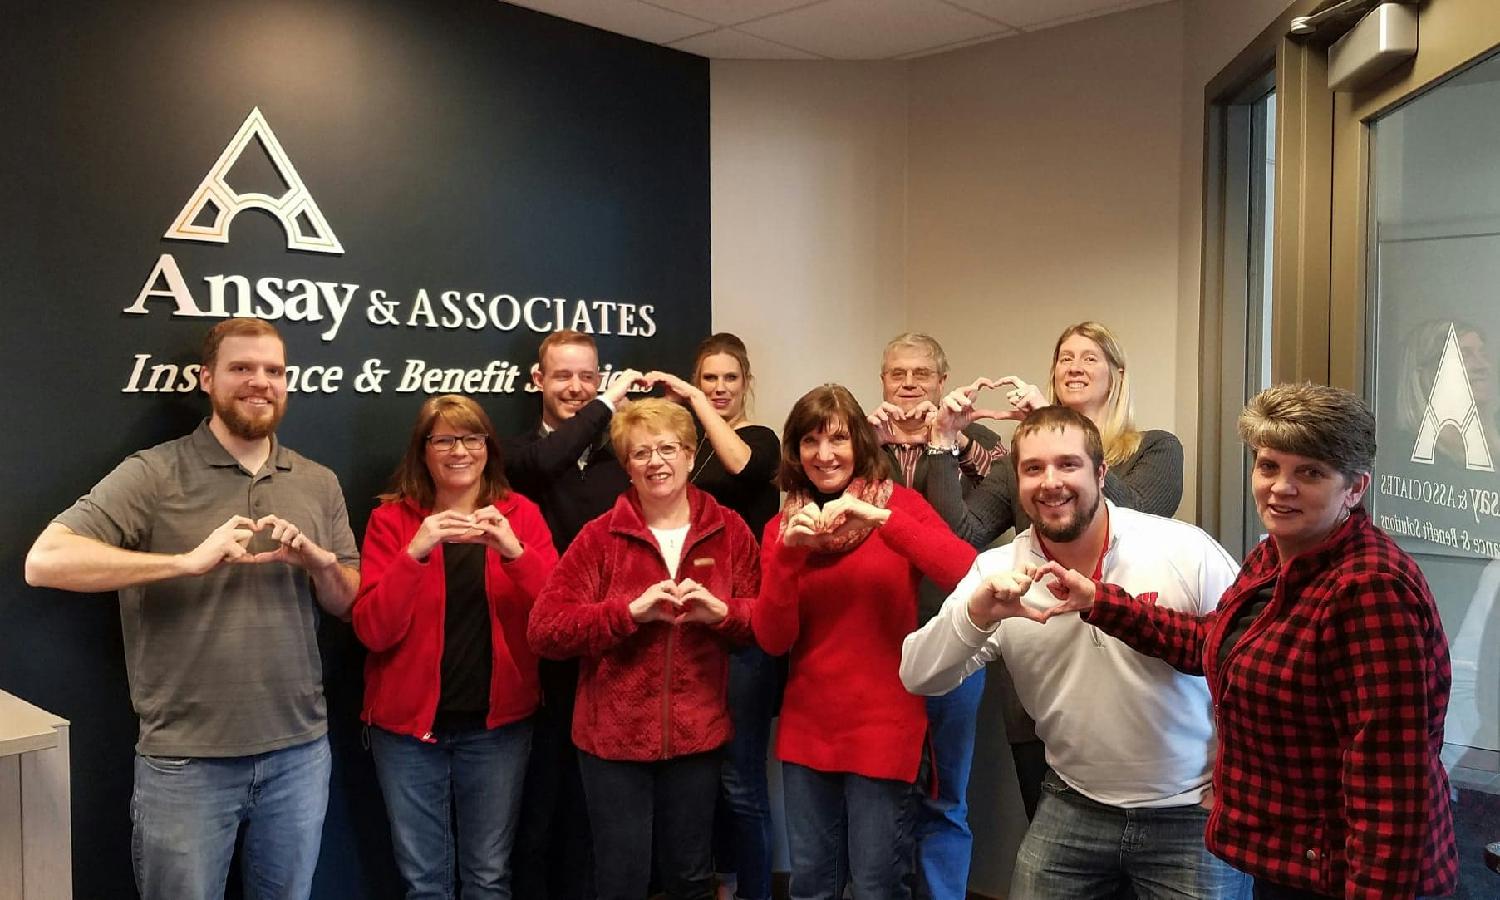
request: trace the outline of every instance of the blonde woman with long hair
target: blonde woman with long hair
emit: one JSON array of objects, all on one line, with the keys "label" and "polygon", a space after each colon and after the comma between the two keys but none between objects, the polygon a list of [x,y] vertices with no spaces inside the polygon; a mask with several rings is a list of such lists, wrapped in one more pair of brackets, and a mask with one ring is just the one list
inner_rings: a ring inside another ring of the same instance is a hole
[{"label": "blonde woman with long hair", "polygon": [[[1036,407],[1058,403],[1086,415],[1101,432],[1108,471],[1104,488],[1105,497],[1117,504],[1156,515],[1173,516],[1181,500],[1183,485],[1183,448],[1177,437],[1164,430],[1139,430],[1135,427],[1130,377],[1123,349],[1115,335],[1099,322],[1087,321],[1067,327],[1055,342],[1047,396],[1037,387],[1012,376],[996,380],[982,379],[951,392],[944,402],[945,415],[938,427],[958,427],[980,418],[1020,418]],[[957,502],[967,504],[967,514],[958,518],[957,534],[982,547],[1012,528],[1020,531],[1030,524],[1016,497],[1014,472],[1008,466],[996,466],[982,485],[964,498],[953,492]],[[980,389],[1011,385],[1007,398],[1013,410],[1000,412],[977,409],[973,400]]]}]

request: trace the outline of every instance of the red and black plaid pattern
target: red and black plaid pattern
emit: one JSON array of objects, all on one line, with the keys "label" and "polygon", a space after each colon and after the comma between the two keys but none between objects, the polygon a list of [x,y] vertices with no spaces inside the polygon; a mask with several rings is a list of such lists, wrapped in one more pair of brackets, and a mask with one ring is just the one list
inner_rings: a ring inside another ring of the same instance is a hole
[{"label": "red and black plaid pattern", "polygon": [[[1143,652],[1162,658],[1183,671],[1208,674],[1220,743],[1214,776],[1215,802],[1207,833],[1208,848],[1244,872],[1282,884],[1348,898],[1408,898],[1451,893],[1457,884],[1457,858],[1447,778],[1439,757],[1451,678],[1448,646],[1431,592],[1416,563],[1358,509],[1334,536],[1283,570],[1272,540],[1253,550],[1214,614],[1200,618],[1136,602],[1117,586],[1103,584],[1087,620]],[[1218,667],[1219,646],[1238,608],[1269,584],[1273,599]]]}]

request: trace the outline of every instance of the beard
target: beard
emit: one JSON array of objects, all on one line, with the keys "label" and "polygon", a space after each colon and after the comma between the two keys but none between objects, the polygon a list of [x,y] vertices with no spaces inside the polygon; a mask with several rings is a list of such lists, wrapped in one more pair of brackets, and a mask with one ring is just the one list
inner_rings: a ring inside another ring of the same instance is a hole
[{"label": "beard", "polygon": [[1093,496],[1092,504],[1085,510],[1081,503],[1076,507],[1072,516],[1057,524],[1047,524],[1038,517],[1033,516],[1033,525],[1042,537],[1054,543],[1069,543],[1079,538],[1092,522],[1102,501],[1102,492],[1096,491]]},{"label": "beard", "polygon": [[285,399],[278,400],[271,398],[270,405],[263,414],[253,416],[242,413],[236,406],[234,397],[224,398],[213,396],[212,401],[213,412],[235,437],[245,440],[259,440],[267,437],[274,433],[285,413]]}]

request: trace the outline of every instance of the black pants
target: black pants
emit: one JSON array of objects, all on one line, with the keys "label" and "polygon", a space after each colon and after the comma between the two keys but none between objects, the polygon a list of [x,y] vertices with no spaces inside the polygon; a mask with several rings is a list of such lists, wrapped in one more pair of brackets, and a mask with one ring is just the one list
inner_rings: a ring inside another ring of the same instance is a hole
[{"label": "black pants", "polygon": [[721,754],[716,751],[655,762],[608,761],[579,750],[579,766],[593,829],[596,887],[599,900],[639,900],[647,896],[654,852],[662,888],[670,900],[712,900],[715,883],[712,868],[712,829],[721,771]]},{"label": "black pants", "polygon": [[513,896],[527,900],[594,900],[593,863],[589,820],[578,769],[578,753],[570,737],[578,661],[541,660],[539,670],[545,702],[533,718],[534,728],[512,865]]}]

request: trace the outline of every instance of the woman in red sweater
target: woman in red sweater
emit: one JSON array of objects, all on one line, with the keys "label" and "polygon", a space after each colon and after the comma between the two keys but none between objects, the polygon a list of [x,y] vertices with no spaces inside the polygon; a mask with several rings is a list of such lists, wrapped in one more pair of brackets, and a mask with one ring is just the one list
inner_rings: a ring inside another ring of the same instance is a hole
[{"label": "woman in red sweater", "polygon": [[594,840],[596,889],[600,900],[639,900],[647,895],[654,853],[665,894],[673,900],[709,900],[713,894],[711,838],[723,748],[731,732],[726,700],[729,649],[751,639],[749,609],[758,586],[757,549],[752,533],[740,518],[688,482],[694,463],[694,426],[690,413],[671,401],[646,398],[617,411],[610,426],[611,442],[632,483],[610,511],[587,524],[569,547],[533,609],[528,636],[535,651],[548,658],[581,657],[572,735],[576,745]]},{"label": "woman in red sweater", "polygon": [[360,586],[352,612],[356,635],[368,648],[364,710],[377,774],[388,810],[396,860],[409,896],[453,896],[455,839],[449,821],[457,820],[457,873],[464,897],[510,897],[510,856],[531,734],[530,717],[540,701],[535,660],[524,637],[529,609],[558,558],[538,507],[506,486],[495,429],[481,407],[470,398],[445,394],[423,403],[405,454],[365,531]]},{"label": "woman in red sweater", "polygon": [[926,725],[924,700],[905,691],[898,674],[902,640],[916,625],[918,581],[925,575],[950,592],[975,560],[974,548],[955,537],[921,495],[888,480],[885,458],[861,408],[846,388],[828,384],[807,393],[795,404],[782,431],[781,487],[789,493],[780,515],[766,526],[762,555],[762,592],[752,614],[756,640],[769,654],[792,654],[776,747],[782,761],[793,899],[842,897],[846,852],[855,895],[863,900],[909,897],[915,788]]}]

